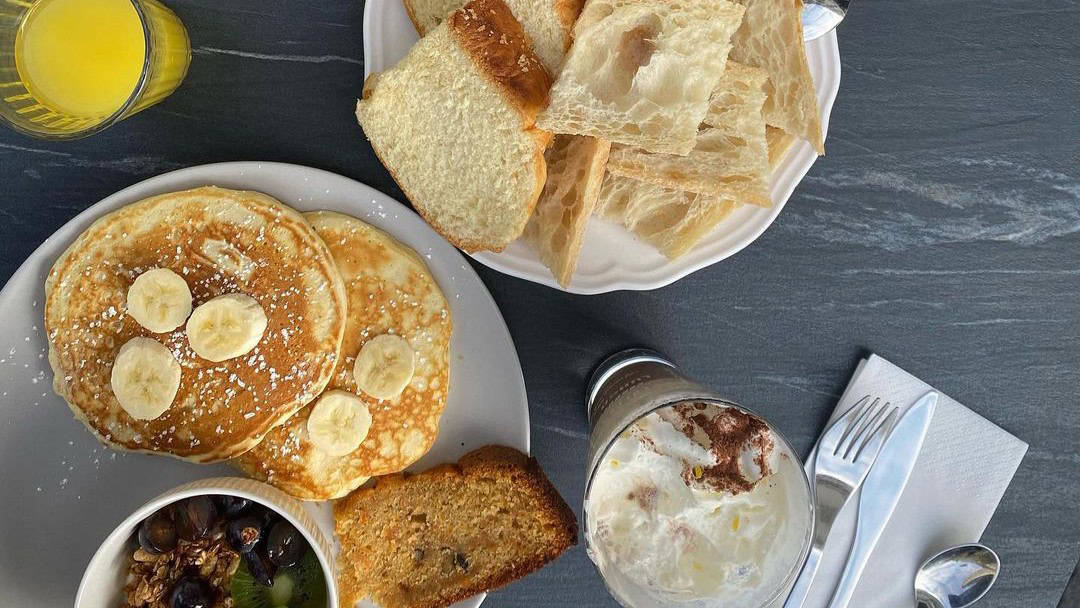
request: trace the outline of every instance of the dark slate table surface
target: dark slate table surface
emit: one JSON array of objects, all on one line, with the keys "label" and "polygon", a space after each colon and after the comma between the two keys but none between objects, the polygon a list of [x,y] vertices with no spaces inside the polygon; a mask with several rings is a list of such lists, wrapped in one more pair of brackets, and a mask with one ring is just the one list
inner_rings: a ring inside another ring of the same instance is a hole
[{"label": "dark slate table surface", "polygon": [[[983,540],[1001,553],[1004,575],[983,606],[1055,608],[1080,551],[1080,215],[1080,7],[1075,0],[1040,3],[994,0],[881,0],[858,2],[839,32],[843,74],[827,140],[828,155],[816,163],[773,227],[741,254],[660,290],[586,297],[569,295],[475,266],[502,309],[518,348],[530,397],[534,453],[571,504],[581,504],[586,425],[582,404],[583,377],[602,355],[626,345],[649,344],[669,354],[691,374],[766,414],[805,454],[861,355],[878,351],[1032,445]],[[89,140],[47,144],[0,129],[0,275],[6,279],[42,240],[88,205],[127,185],[165,171],[209,162],[256,159],[306,164],[350,176],[405,200],[368,146],[351,113],[363,79],[361,0],[170,0],[190,30],[195,56],[182,89],[164,102]],[[488,606],[613,606],[580,546],[557,563],[489,597]]]}]

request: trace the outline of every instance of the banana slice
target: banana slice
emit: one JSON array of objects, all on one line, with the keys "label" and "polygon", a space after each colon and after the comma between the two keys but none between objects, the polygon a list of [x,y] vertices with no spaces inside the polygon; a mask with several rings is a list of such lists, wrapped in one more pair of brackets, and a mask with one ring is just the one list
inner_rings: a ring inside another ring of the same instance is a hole
[{"label": "banana slice", "polygon": [[344,456],[356,450],[367,436],[372,422],[372,417],[367,407],[357,395],[343,390],[333,390],[325,393],[318,399],[308,417],[307,427],[310,440],[320,450],[332,456]]},{"label": "banana slice", "polygon": [[377,399],[384,400],[397,397],[411,381],[415,370],[414,351],[404,338],[393,334],[384,334],[374,338],[363,345],[354,364],[354,380],[363,392]]},{"label": "banana slice", "polygon": [[127,295],[127,311],[141,326],[155,333],[169,332],[181,326],[192,312],[192,295],[186,282],[181,276],[166,268],[156,268],[140,274],[129,288]]},{"label": "banana slice", "polygon": [[143,337],[136,337],[125,343],[118,352],[111,371],[111,383],[113,392],[122,408],[135,419],[146,420],[157,418],[169,408],[177,394],[181,377],[181,367],[169,349],[154,339]]},{"label": "banana slice", "polygon": [[187,335],[190,346],[199,356],[213,362],[220,362],[245,354],[253,349],[260,341],[267,327],[267,317],[261,305],[252,297],[242,294],[226,294],[212,299],[197,307],[192,313],[187,324]]}]

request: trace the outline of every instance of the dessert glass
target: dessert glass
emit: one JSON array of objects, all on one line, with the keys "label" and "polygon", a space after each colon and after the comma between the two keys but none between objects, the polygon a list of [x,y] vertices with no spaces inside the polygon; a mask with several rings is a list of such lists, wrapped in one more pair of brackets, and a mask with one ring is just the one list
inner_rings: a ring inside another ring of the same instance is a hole
[{"label": "dessert glass", "polygon": [[[610,593],[623,605],[632,608],[641,608],[659,601],[646,582],[632,580],[620,572],[605,572],[600,557],[601,548],[595,546],[590,529],[590,499],[598,469],[615,441],[634,423],[659,410],[686,403],[713,405],[734,409],[764,422],[774,439],[774,448],[779,455],[792,458],[795,465],[787,467],[785,471],[797,471],[795,485],[800,492],[792,499],[796,504],[789,517],[802,519],[802,534],[797,555],[787,555],[777,559],[790,560],[791,567],[783,569],[785,575],[762,583],[769,586],[767,591],[757,594],[768,598],[757,605],[743,608],[761,608],[771,605],[790,589],[808,555],[814,527],[814,505],[809,482],[794,451],[780,433],[754,412],[720,397],[713,391],[689,380],[670,362],[656,352],[645,349],[631,349],[616,354],[604,360],[594,372],[587,386],[586,401],[590,426],[583,519],[583,529],[587,553],[600,572]],[[728,605],[722,597],[706,597],[676,598],[672,595],[670,605],[691,606]]]}]

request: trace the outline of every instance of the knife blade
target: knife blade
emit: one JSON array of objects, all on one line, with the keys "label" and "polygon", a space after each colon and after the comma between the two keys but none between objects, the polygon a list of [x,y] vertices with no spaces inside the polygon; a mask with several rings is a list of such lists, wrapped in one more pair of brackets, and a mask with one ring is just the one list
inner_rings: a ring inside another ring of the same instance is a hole
[{"label": "knife blade", "polygon": [[829,608],[846,608],[869,558],[890,518],[909,479],[920,451],[936,407],[938,393],[931,391],[922,396],[901,417],[883,446],[860,491],[856,528],[852,548],[840,579],[829,603]]}]

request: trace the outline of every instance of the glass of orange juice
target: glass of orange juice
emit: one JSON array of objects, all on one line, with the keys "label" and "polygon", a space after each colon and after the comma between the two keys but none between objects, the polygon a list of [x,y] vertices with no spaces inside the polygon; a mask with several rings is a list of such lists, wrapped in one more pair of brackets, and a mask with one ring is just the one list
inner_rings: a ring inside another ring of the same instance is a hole
[{"label": "glass of orange juice", "polygon": [[190,62],[190,44],[186,30],[177,16],[157,0],[0,0],[0,118],[20,132],[47,139],[73,139],[93,134],[169,96],[183,80]]}]

